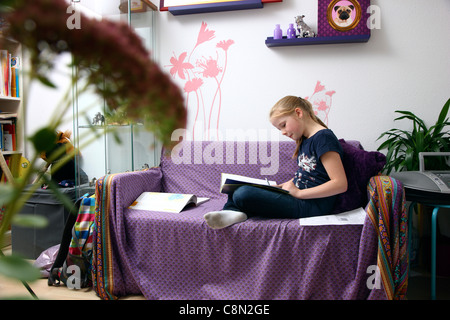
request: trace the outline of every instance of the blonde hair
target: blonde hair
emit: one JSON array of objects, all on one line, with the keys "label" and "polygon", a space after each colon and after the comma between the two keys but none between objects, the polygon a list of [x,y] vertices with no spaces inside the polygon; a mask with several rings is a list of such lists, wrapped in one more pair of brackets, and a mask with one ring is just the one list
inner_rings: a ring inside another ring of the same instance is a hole
[{"label": "blonde hair", "polygon": [[[295,109],[300,108],[304,112],[315,122],[326,128],[328,128],[315,114],[311,103],[307,100],[294,96],[286,96],[278,101],[272,108],[269,114],[270,118],[274,118],[284,116],[289,116],[295,114]],[[296,141],[297,145],[293,158],[297,157],[299,152],[300,146],[303,140],[303,136]]]}]

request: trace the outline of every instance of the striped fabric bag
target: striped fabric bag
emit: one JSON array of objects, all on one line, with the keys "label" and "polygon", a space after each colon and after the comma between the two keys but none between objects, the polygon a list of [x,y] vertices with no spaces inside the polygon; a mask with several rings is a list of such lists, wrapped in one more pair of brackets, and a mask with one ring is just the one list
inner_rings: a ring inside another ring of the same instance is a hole
[{"label": "striped fabric bag", "polygon": [[[93,236],[95,213],[95,195],[90,196],[86,195],[77,200],[76,206],[79,207],[76,217],[69,217],[64,233],[71,231],[71,237],[70,244],[67,246],[68,237],[63,238],[58,255],[55,262],[52,267],[49,278],[48,284],[57,286],[62,282],[68,287],[72,289],[78,289],[90,286],[92,285],[92,278],[91,274],[92,264],[92,256]],[[60,263],[64,260],[62,267]]]},{"label": "striped fabric bag", "polygon": [[93,225],[95,217],[95,195],[91,195],[93,196],[83,198],[80,206],[77,218],[72,231],[72,240],[69,247],[69,254],[75,256],[92,256],[92,241]]}]

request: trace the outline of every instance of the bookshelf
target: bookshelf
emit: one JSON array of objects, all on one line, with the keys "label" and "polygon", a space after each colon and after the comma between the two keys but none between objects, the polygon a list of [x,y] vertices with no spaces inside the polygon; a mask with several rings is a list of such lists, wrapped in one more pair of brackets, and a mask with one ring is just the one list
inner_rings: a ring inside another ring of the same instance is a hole
[{"label": "bookshelf", "polygon": [[[0,69],[1,72],[0,83],[1,88],[0,93],[0,123],[1,127],[0,136],[0,144],[2,153],[8,164],[14,177],[18,175],[18,169],[15,164],[19,162],[21,157],[24,152],[23,147],[24,128],[23,121],[22,77],[20,71],[22,56],[21,45],[17,41],[4,37],[0,34],[0,59],[1,64]],[[3,171],[2,172],[2,182],[6,181]]]},{"label": "bookshelf", "polygon": [[[23,147],[24,128],[23,121],[23,102],[22,95],[23,83],[20,71],[22,56],[22,51],[20,43],[12,39],[5,38],[0,31],[0,183],[7,183],[19,176],[21,159],[24,152]],[[10,231],[7,232],[6,239],[2,244],[10,245]],[[0,225],[2,220],[3,208],[0,208]]]}]

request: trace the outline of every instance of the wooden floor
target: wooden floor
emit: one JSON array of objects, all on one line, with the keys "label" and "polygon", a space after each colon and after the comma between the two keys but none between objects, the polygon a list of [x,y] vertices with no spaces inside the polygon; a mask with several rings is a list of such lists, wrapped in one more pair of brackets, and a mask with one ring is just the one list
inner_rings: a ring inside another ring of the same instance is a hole
[{"label": "wooden floor", "polygon": [[[53,286],[48,286],[47,282],[47,278],[43,279],[40,279],[34,282],[28,284],[32,290],[40,300],[100,300],[100,299],[92,288],[84,288],[77,290],[68,288],[64,286],[57,287]],[[6,278],[0,275],[0,299],[33,299],[32,296],[23,284],[19,281]],[[129,296],[120,299],[122,300],[145,300],[144,296],[141,295],[137,296]],[[6,254],[10,253],[10,247],[7,247],[2,250]]]}]

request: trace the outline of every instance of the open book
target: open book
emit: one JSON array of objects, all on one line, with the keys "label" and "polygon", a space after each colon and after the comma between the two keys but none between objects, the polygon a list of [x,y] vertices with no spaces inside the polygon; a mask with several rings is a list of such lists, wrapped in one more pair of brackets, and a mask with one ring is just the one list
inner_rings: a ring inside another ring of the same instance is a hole
[{"label": "open book", "polygon": [[209,198],[197,197],[196,195],[190,194],[163,193],[157,192],[144,192],[128,207],[131,209],[141,210],[156,211],[166,212],[179,213],[190,204],[197,206],[209,200]]},{"label": "open book", "polygon": [[262,179],[252,178],[240,175],[232,174],[222,173],[221,181],[221,185],[220,192],[223,193],[230,194],[234,192],[237,188],[244,185],[248,185],[262,188],[282,193],[288,194],[290,192],[279,187],[277,187],[277,183],[274,181],[270,181],[266,179]]}]

